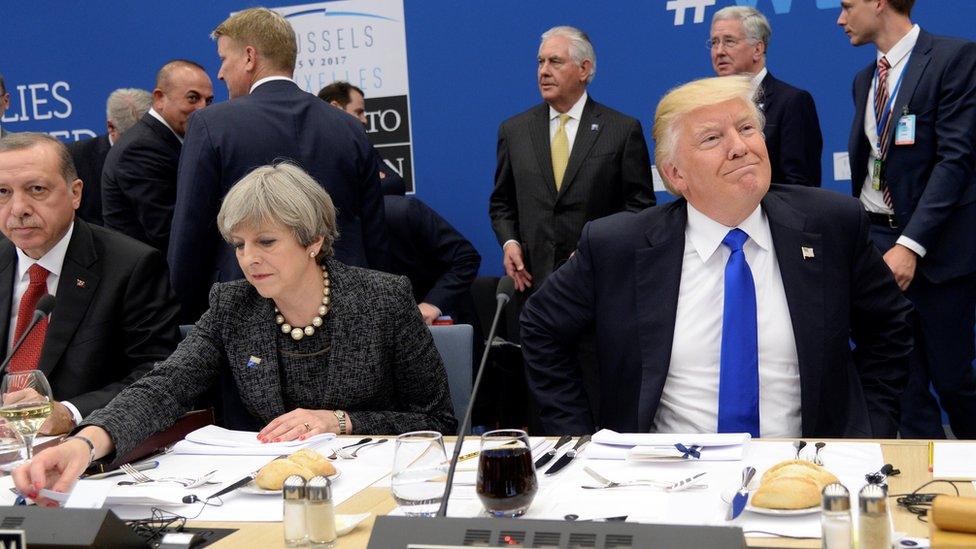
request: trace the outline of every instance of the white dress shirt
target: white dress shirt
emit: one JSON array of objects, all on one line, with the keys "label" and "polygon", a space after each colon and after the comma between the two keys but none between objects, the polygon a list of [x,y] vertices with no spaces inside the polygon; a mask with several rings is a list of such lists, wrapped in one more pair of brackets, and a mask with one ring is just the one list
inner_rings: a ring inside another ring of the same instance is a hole
[{"label": "white dress shirt", "polygon": [[[55,296],[68,245],[73,233],[74,223],[72,223],[63,238],[44,255],[36,260],[28,256],[20,249],[16,247],[17,261],[17,268],[12,297],[8,332],[7,355],[9,356],[13,346],[16,326],[21,299],[29,285],[28,269],[36,263],[50,272],[46,281],[48,294]],[[67,401],[60,401],[72,414],[76,424],[81,424],[82,416],[76,407]],[[48,317],[49,324],[54,313]]]},{"label": "white dress shirt", "polygon": [[[880,158],[880,151],[877,132],[877,122],[874,111],[875,91],[877,84],[876,75],[872,80],[867,99],[864,121],[864,132],[871,147],[868,162],[867,175],[862,185],[860,200],[868,212],[892,215],[893,211],[884,203],[883,191],[873,189],[872,182],[875,159]],[[901,90],[894,89],[910,60],[910,54],[916,43],[920,32],[920,28],[917,24],[886,53],[878,51],[876,55],[876,62],[885,56],[890,66],[887,75],[887,85],[891,104],[894,105],[897,95]],[[907,236],[901,235],[896,242],[910,249],[923,258],[926,252],[924,247]],[[895,131],[901,113],[892,112],[891,132]]]},{"label": "white dress shirt", "polygon": [[149,109],[148,114],[158,120],[172,132],[174,136],[178,139],[181,144],[183,143],[183,137],[176,133],[166,120],[156,111],[152,108]]},{"label": "white dress shirt", "polygon": [[[721,347],[724,301],[724,273],[731,251],[721,243],[731,229],[707,217],[689,204],[685,246],[680,282],[671,360],[668,373],[651,432],[688,433],[713,433],[717,431]],[[760,397],[760,434],[764,437],[797,437],[801,435],[800,384],[796,346],[785,292],[766,215],[758,208],[738,226],[749,235],[743,249],[756,285]]]},{"label": "white dress shirt", "polygon": [[249,93],[253,93],[256,88],[263,84],[272,81],[283,80],[295,83],[293,79],[285,76],[277,76],[271,76],[265,77],[253,83],[250,88]]},{"label": "white dress shirt", "polygon": [[[550,104],[549,108],[550,126],[549,131],[550,145],[559,127],[559,118],[560,114],[567,114],[571,117],[566,123],[565,127],[568,143],[568,150],[571,155],[584,107],[588,97],[588,95],[585,90],[577,102],[565,113],[561,113],[555,109]],[[509,239],[503,245],[503,249],[510,243],[520,244],[516,239]]]}]

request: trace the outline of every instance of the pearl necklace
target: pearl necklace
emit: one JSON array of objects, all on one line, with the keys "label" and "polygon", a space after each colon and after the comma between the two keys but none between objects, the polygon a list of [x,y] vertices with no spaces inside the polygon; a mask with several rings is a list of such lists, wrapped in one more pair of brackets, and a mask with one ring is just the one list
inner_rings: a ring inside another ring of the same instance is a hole
[{"label": "pearl necklace", "polygon": [[313,318],[311,324],[303,328],[299,327],[293,327],[287,323],[277,307],[274,309],[276,314],[275,319],[276,323],[281,326],[282,333],[290,334],[293,340],[298,341],[307,336],[312,336],[315,332],[315,328],[320,328],[323,324],[323,318],[328,313],[330,306],[330,285],[329,276],[324,266],[322,266],[322,275],[324,285],[322,303],[319,307],[318,312],[319,314]]}]

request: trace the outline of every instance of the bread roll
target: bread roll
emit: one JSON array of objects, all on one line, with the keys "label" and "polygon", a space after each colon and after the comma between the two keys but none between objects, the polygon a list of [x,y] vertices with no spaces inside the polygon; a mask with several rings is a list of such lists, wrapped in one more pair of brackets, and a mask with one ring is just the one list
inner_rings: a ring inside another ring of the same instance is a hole
[{"label": "bread roll", "polygon": [[335,474],[336,470],[332,463],[316,451],[311,449],[306,448],[298,451],[286,458],[307,468],[317,475],[326,476],[331,476]]},{"label": "bread roll", "polygon": [[316,475],[310,470],[297,462],[286,459],[277,459],[262,467],[255,479],[257,486],[266,490],[281,490],[284,482],[286,478],[292,475],[299,475],[307,480]]},{"label": "bread roll", "polygon": [[763,482],[751,498],[751,504],[756,507],[775,509],[803,509],[819,505],[821,497],[821,489],[815,481],[808,477],[783,475],[776,477],[768,481]]},{"label": "bread roll", "polygon": [[775,509],[804,509],[820,505],[822,489],[827,485],[839,481],[836,476],[820,466],[806,460],[789,460],[777,464],[766,471],[762,477],[760,486],[751,498],[751,504],[756,507]]}]

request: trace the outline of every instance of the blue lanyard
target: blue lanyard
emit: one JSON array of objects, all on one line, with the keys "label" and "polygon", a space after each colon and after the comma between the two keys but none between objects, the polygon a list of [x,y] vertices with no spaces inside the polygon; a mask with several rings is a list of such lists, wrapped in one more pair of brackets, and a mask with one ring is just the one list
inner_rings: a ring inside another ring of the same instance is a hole
[{"label": "blue lanyard", "polygon": [[[910,56],[910,52],[905,59],[905,67],[901,72],[895,86],[894,90],[890,93],[888,103],[883,111],[881,120],[876,120],[876,131],[878,139],[878,148],[881,149],[881,145],[880,140],[882,136],[882,131],[891,115],[893,108],[893,104],[896,98],[906,72],[908,71],[908,63]],[[874,86],[875,101],[877,98],[877,90],[879,79],[877,67],[875,71]]]}]

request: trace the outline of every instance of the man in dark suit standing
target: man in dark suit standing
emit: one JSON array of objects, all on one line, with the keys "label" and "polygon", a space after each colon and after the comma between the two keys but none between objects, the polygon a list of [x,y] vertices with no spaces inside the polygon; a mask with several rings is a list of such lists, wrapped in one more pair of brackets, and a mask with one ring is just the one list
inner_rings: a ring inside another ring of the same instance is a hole
[{"label": "man in dark suit standing", "polygon": [[35,326],[9,363],[8,371],[41,370],[49,380],[56,400],[50,417],[41,429],[44,434],[66,433],[90,413],[108,403],[121,389],[136,380],[171,353],[178,343],[177,304],[169,285],[165,260],[159,252],[130,238],[77,219],[74,214],[80,203],[83,184],[77,176],[68,150],[58,140],[43,134],[17,133],[0,140],[0,229],[6,237],[0,245],[0,333],[4,338],[0,351],[0,359],[7,357],[15,340],[24,333],[39,299],[47,293],[57,297],[52,315]]},{"label": "man in dark suit standing", "polygon": [[761,89],[758,102],[765,116],[764,134],[772,170],[772,181],[779,183],[796,184],[819,187],[821,182],[822,135],[813,97],[806,91],[799,89],[773,77],[766,67],[766,57],[772,32],[766,17],[755,8],[743,6],[731,6],[718,10],[713,16],[709,43],[713,68],[718,76],[738,74],[751,76],[754,84]]},{"label": "man in dark suit standing", "polygon": [[[367,121],[365,106],[365,98],[363,90],[345,81],[336,81],[324,87],[318,92],[317,96],[331,105],[355,117],[366,127]],[[379,175],[384,196],[405,194],[406,188],[405,182],[401,176],[387,165],[377,153]]]},{"label": "man in dark suit standing", "polygon": [[593,432],[573,350],[580,333],[595,325],[600,361],[604,426],[622,432],[746,432],[765,437],[893,437],[897,430],[900,393],[907,379],[907,361],[911,349],[910,308],[868,236],[869,220],[856,201],[836,193],[793,185],[770,185],[771,170],[751,81],[746,77],[733,76],[695,81],[669,92],[658,105],[654,127],[656,165],[670,191],[682,199],[633,215],[618,214],[587,224],[572,259],[529,299],[522,315],[522,343],[532,390],[541,407],[543,423],[550,434]]},{"label": "man in dark suit standing", "polygon": [[299,88],[292,79],[298,49],[293,28],[281,15],[261,7],[239,11],[219,25],[212,34],[222,63],[217,77],[226,82],[231,100],[192,115],[180,159],[175,210],[170,240],[169,259],[174,287],[182,303],[184,319],[193,320],[206,306],[207,292],[213,282],[239,279],[242,275],[232,248],[221,240],[214,223],[222,198],[233,184],[255,167],[283,159],[295,161],[328,191],[337,208],[340,237],[336,244],[335,257],[346,264],[384,270],[388,262],[382,198],[374,153],[359,122]]},{"label": "man in dark suit standing", "polygon": [[168,245],[176,195],[177,173],[182,142],[190,115],[213,102],[212,82],[203,67],[191,61],[175,60],[167,63],[158,71],[152,97],[152,107],[113,147],[107,158],[102,175],[102,207],[105,226],[137,239],[166,253]]},{"label": "man in dark suit standing", "polygon": [[495,235],[503,249],[503,267],[521,293],[542,281],[570,257],[584,222],[621,211],[638,211],[655,204],[648,151],[639,121],[601,105],[588,96],[586,88],[596,73],[596,56],[587,35],[574,27],[554,27],[543,34],[538,54],[538,83],[544,103],[504,121],[499,128],[495,185],[490,200],[489,210]]},{"label": "man in dark suit standing", "polygon": [[[2,119],[6,110],[9,106],[10,102],[10,98],[9,93],[6,88],[4,79],[2,74],[0,74],[0,119]],[[2,127],[2,121],[0,121],[0,138],[5,137],[8,133],[6,129]]]},{"label": "man in dark suit standing", "polygon": [[972,367],[976,318],[976,105],[976,43],[929,34],[909,20],[914,0],[842,0],[839,21],[854,46],[874,44],[877,58],[855,76],[853,92],[856,109],[849,142],[853,195],[859,198],[872,221],[871,236],[906,296],[914,305],[915,344],[909,384],[904,396],[901,435],[907,438],[945,438],[938,405],[928,390],[931,382],[948,416],[953,433],[960,438],[976,439],[976,376]]},{"label": "man in dark suit standing", "polygon": [[101,180],[104,163],[110,149],[123,133],[132,127],[150,109],[152,102],[152,95],[145,90],[134,88],[120,88],[111,93],[107,101],[107,133],[103,135],[68,143],[67,146],[71,154],[79,177],[84,183],[84,188],[81,205],[76,212],[77,216],[90,223],[99,225],[103,224],[101,190]]}]

